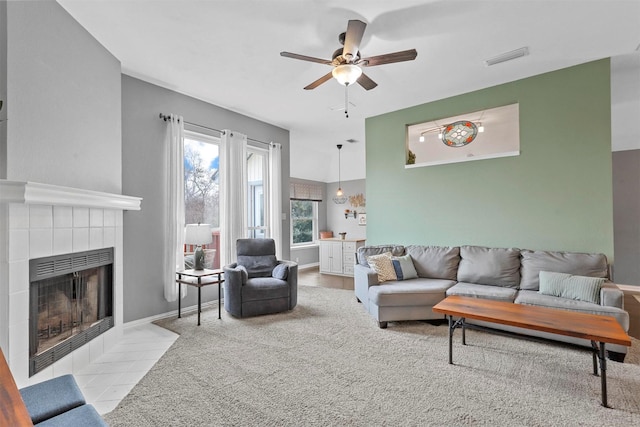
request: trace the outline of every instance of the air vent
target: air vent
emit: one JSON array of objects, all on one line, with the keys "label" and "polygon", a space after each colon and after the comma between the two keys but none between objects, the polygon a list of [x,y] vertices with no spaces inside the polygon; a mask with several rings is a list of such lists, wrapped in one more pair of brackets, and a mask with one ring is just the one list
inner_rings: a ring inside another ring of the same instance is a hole
[{"label": "air vent", "polygon": [[523,47],[518,49],[498,55],[494,57],[484,60],[485,66],[490,66],[522,57],[526,56],[529,52],[528,47]]},{"label": "air vent", "polygon": [[113,263],[113,248],[106,248],[78,253],[74,253],[30,260],[30,282],[75,272],[89,268],[93,268]]}]

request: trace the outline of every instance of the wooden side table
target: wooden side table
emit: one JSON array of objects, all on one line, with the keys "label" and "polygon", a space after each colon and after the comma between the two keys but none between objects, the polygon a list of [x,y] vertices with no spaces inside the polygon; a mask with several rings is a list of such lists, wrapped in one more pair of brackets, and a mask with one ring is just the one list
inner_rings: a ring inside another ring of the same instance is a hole
[{"label": "wooden side table", "polygon": [[182,284],[198,287],[198,321],[197,325],[200,326],[201,300],[201,288],[204,286],[216,284],[218,285],[219,304],[218,317],[221,320],[221,305],[222,301],[221,290],[221,284],[225,281],[222,277],[223,273],[223,269],[214,269],[216,270],[207,269],[199,270],[190,269],[186,270],[181,270],[176,272],[177,277],[175,282],[179,284],[178,301],[178,318],[181,318],[181,288]]}]

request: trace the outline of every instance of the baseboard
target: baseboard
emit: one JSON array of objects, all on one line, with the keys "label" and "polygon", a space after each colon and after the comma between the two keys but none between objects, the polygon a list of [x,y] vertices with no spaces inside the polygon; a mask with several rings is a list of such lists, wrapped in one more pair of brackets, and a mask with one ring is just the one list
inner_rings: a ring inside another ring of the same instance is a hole
[{"label": "baseboard", "polygon": [[312,263],[298,266],[298,270],[303,270],[319,267],[319,262],[315,262],[317,263]]},{"label": "baseboard", "polygon": [[[130,328],[155,322],[155,321],[173,317],[177,317],[178,313],[178,309],[168,312],[151,316],[144,318],[124,323],[122,328]],[[181,315],[189,314],[197,312],[197,304],[187,307],[181,308]],[[201,309],[204,310],[213,306],[218,302],[217,298],[216,300],[207,302],[201,304]]]}]

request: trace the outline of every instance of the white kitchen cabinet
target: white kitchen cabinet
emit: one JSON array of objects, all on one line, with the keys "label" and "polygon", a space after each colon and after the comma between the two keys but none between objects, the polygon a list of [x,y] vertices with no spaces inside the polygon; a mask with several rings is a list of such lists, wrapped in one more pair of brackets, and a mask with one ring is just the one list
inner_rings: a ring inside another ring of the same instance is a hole
[{"label": "white kitchen cabinet", "polygon": [[355,254],[358,248],[364,245],[365,239],[347,239],[343,240],[339,238],[330,238],[319,240],[320,252],[320,272],[322,273],[349,276],[353,276],[354,272]]}]

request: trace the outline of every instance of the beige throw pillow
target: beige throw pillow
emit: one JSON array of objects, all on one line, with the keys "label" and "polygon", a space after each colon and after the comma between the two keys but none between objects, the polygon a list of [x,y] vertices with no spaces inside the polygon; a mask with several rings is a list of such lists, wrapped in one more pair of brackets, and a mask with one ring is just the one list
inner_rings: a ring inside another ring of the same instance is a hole
[{"label": "beige throw pillow", "polygon": [[386,252],[379,255],[375,255],[367,257],[367,262],[372,269],[378,274],[378,278],[379,282],[398,280],[393,266],[392,259],[392,252]]}]

